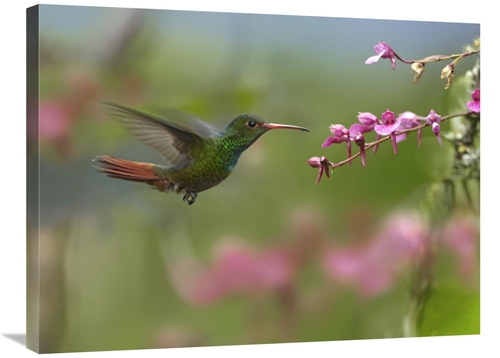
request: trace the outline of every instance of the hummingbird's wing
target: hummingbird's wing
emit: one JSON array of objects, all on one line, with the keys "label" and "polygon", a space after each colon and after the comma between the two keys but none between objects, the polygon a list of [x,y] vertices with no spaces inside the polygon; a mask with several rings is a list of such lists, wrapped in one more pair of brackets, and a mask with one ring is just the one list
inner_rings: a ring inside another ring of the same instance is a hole
[{"label": "hummingbird's wing", "polygon": [[115,115],[119,117],[124,124],[137,138],[150,146],[159,152],[162,157],[170,164],[177,169],[182,169],[194,160],[193,154],[193,150],[200,150],[211,141],[210,137],[217,131],[212,127],[193,116],[176,110],[167,110],[165,116],[159,116],[154,114],[117,104],[106,102],[105,104]]}]

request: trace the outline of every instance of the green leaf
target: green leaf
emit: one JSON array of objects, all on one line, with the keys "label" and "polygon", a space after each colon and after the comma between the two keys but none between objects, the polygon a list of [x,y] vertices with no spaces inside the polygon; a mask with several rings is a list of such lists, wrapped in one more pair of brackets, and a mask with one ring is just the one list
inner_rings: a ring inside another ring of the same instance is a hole
[{"label": "green leaf", "polygon": [[454,288],[443,288],[434,290],[430,295],[425,304],[421,312],[418,327],[419,336],[436,336],[451,335],[480,334],[480,297],[479,292],[470,292]]}]

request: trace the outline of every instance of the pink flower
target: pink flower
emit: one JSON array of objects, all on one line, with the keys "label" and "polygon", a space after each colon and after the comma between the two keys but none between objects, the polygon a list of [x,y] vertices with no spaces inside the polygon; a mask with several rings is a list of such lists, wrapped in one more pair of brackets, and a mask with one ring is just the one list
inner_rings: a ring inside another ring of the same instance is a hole
[{"label": "pink flower", "polygon": [[391,271],[381,262],[373,258],[367,245],[362,247],[344,248],[331,249],[325,255],[323,261],[324,268],[331,279],[352,284],[366,297],[373,297],[385,291],[392,285],[394,277]]},{"label": "pink flower", "polygon": [[374,128],[375,132],[381,135],[389,135],[396,131],[397,130],[401,123],[401,119],[396,119],[396,118],[393,112],[389,110],[388,110],[382,114],[382,120],[383,124],[378,124],[374,126]]},{"label": "pink flower", "polygon": [[316,184],[319,183],[322,177],[322,176],[324,172],[329,179],[330,175],[330,163],[328,159],[324,156],[320,157],[322,158],[316,157],[311,157],[308,161],[308,163],[311,167],[319,169]]},{"label": "pink flower", "polygon": [[474,112],[480,112],[480,90],[478,89],[474,90],[471,95],[473,101],[469,102],[466,104],[469,109]]},{"label": "pink flower", "polygon": [[364,137],[362,134],[373,130],[373,127],[378,120],[376,116],[366,112],[360,112],[358,118],[361,123],[355,123],[351,125],[349,129],[340,124],[333,124],[330,126],[330,130],[333,135],[326,138],[326,139],[322,145],[323,149],[328,147],[335,143],[339,143],[346,142],[347,150],[349,159],[352,156],[351,141],[354,141],[360,147],[363,166],[366,166],[366,157],[364,149]]},{"label": "pink flower", "polygon": [[362,164],[365,168],[366,166],[366,158],[365,143],[365,139],[364,135],[360,132],[358,132],[355,136],[354,138],[354,142],[358,145],[360,149],[360,153]]},{"label": "pink flower", "polygon": [[441,118],[441,116],[437,114],[432,108],[429,114],[425,119],[427,124],[431,125],[432,126],[432,130],[435,135],[439,143],[442,147],[442,143],[440,135],[440,125],[439,125]]},{"label": "pink flower", "polygon": [[39,131],[40,139],[44,141],[51,141],[59,143],[67,142],[70,132],[72,120],[67,106],[55,100],[51,101],[44,101],[40,104],[39,113]]},{"label": "pink flower", "polygon": [[[379,121],[377,117],[371,113],[367,112],[359,112],[359,114],[357,117],[360,122],[367,128],[367,131],[370,131],[374,129],[375,125],[379,123]],[[374,155],[376,153],[378,148],[378,144],[373,147],[373,151]],[[377,134],[376,141],[377,141],[381,138],[381,134]]]},{"label": "pink flower", "polygon": [[379,42],[378,44],[374,46],[374,49],[377,54],[377,55],[368,58],[365,62],[365,64],[369,65],[374,63],[376,62],[381,58],[386,58],[390,59],[392,68],[394,71],[396,68],[396,59],[395,54],[393,50],[387,43],[383,42]]},{"label": "pink flower", "polygon": [[373,250],[379,253],[380,257],[390,265],[396,268],[415,260],[423,255],[428,246],[428,230],[419,217],[415,214],[402,212],[395,214],[388,218],[373,242]]},{"label": "pink flower", "polygon": [[339,124],[333,124],[330,126],[330,130],[333,135],[326,138],[326,139],[322,145],[323,148],[326,148],[330,146],[334,143],[339,143],[346,142],[348,157],[351,157],[351,142],[349,132],[343,125]]},{"label": "pink flower", "polygon": [[378,118],[374,115],[372,113],[366,112],[359,112],[358,116],[357,117],[358,119],[366,128],[365,132],[373,130],[374,126],[378,123]]},{"label": "pink flower", "polygon": [[395,131],[398,129],[401,124],[401,120],[399,117],[397,120],[393,112],[388,110],[382,114],[382,120],[383,124],[378,124],[374,126],[375,132],[380,135],[390,135],[392,142],[395,155],[397,152]]},{"label": "pink flower", "polygon": [[473,271],[476,264],[476,258],[478,246],[478,239],[479,239],[477,227],[472,220],[466,217],[458,217],[448,223],[445,228],[441,236],[443,244],[458,256],[460,264],[460,273],[464,279],[469,279]]},{"label": "pink flower", "polygon": [[[417,127],[421,124],[418,120],[425,120],[425,118],[417,116],[414,112],[406,111],[402,113],[397,117],[401,120],[400,130],[409,129]],[[422,127],[417,132],[417,147],[419,147],[421,142],[422,134]],[[398,143],[406,139],[407,135],[408,134],[404,133],[396,136],[397,141]]]},{"label": "pink flower", "polygon": [[198,267],[194,270],[172,271],[174,283],[183,297],[192,303],[201,305],[211,303],[231,294],[258,294],[265,291],[276,290],[290,284],[293,278],[294,266],[291,257],[286,250],[278,248],[271,248],[258,252],[244,246],[234,243],[222,247],[217,256],[214,264],[210,267]]},{"label": "pink flower", "polygon": [[399,213],[389,218],[378,234],[361,246],[357,246],[329,249],[323,258],[323,266],[331,279],[352,284],[365,296],[371,297],[384,292],[391,287],[401,272],[411,263],[419,259],[428,247],[427,229],[416,215],[412,215],[405,213]]}]

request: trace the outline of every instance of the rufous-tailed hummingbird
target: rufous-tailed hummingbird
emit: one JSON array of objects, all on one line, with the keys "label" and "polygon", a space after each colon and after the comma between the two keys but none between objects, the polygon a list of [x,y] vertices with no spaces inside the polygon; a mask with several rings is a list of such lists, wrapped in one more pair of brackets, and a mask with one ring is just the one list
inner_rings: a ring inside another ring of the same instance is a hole
[{"label": "rufous-tailed hummingbird", "polygon": [[159,165],[141,162],[137,162],[111,157],[106,155],[98,156],[93,160],[101,164],[97,169],[111,177],[131,181],[145,183],[163,192],[175,192],[184,194],[183,200],[190,205],[194,203],[199,192],[212,188],[228,177],[234,168],[241,154],[263,134],[272,129],[293,129],[305,131],[310,131],[306,128],[290,125],[267,123],[260,117],[250,114],[241,114],[234,118],[223,131],[217,131],[211,126],[188,114],[170,110],[165,116],[161,116],[113,103],[105,103],[115,114],[120,117],[124,125],[140,140],[159,152],[168,165]]}]

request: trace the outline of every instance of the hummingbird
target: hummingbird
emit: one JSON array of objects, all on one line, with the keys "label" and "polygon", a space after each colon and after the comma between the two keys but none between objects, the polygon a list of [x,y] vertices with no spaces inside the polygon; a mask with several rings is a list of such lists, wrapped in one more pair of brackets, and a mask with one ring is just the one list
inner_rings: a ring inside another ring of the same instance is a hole
[{"label": "hummingbird", "polygon": [[221,131],[190,114],[174,110],[166,110],[164,117],[118,104],[106,102],[105,104],[138,139],[156,150],[165,161],[165,165],[131,161],[104,155],[98,156],[93,160],[100,165],[94,168],[110,177],[147,184],[153,188],[166,193],[174,192],[184,194],[183,201],[190,205],[194,203],[199,193],[218,185],[230,175],[243,152],[248,148],[262,135],[272,129],[291,129],[305,131],[311,131],[306,128],[292,125],[268,123],[258,116],[251,114],[239,114]]}]

